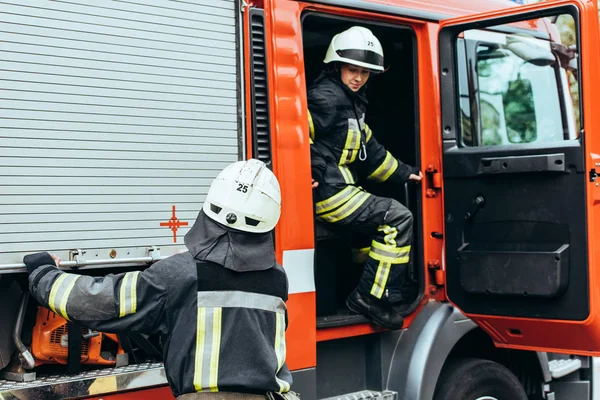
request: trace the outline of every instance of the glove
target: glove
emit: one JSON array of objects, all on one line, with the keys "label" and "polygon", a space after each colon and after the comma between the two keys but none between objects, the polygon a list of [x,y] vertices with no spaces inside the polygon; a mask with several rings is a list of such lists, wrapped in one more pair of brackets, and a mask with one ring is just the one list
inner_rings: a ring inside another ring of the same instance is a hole
[{"label": "glove", "polygon": [[29,276],[38,268],[42,266],[49,265],[55,266],[56,265],[54,260],[50,254],[46,252],[37,253],[24,256],[23,261],[26,266]]}]

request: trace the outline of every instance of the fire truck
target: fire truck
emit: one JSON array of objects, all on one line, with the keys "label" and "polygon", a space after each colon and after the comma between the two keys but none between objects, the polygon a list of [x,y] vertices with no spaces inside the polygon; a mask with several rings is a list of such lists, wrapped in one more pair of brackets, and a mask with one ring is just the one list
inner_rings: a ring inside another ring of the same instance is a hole
[{"label": "fire truck", "polygon": [[[599,78],[600,53],[597,2],[590,0],[553,0],[526,6],[503,0],[211,0],[8,0],[0,3],[0,294],[0,399],[172,399],[162,366],[160,338],[133,332],[97,332],[70,321],[30,300],[22,256],[45,250],[61,257],[64,271],[95,276],[142,269],[186,249],[182,240],[200,209],[211,181],[226,164],[253,156],[268,163],[282,183],[282,218],[274,233],[277,257],[289,276],[287,362],[295,377],[292,388],[305,399],[486,400],[522,399],[575,400],[600,399],[600,258],[594,234],[600,225],[600,149]],[[357,284],[361,266],[352,262],[346,235],[315,222],[313,211],[306,90],[319,71],[331,37],[353,25],[367,26],[382,41],[387,71],[369,79],[367,121],[378,141],[404,162],[422,167],[425,177],[419,185],[366,187],[375,194],[396,198],[412,211],[415,221],[413,266],[409,273],[419,292],[406,312],[403,330],[385,330],[346,310],[343,300]]]}]

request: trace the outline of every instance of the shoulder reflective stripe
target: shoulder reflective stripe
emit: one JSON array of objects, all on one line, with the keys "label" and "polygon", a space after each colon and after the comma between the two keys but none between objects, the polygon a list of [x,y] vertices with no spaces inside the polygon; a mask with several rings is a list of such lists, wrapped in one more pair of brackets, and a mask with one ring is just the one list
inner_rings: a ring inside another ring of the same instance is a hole
[{"label": "shoulder reflective stripe", "polygon": [[314,269],[314,249],[304,249],[300,250],[287,250],[283,252],[283,267],[285,270],[288,278],[289,286],[289,294],[312,292],[315,292]]},{"label": "shoulder reflective stripe", "polygon": [[385,288],[391,267],[391,264],[387,262],[380,262],[376,273],[374,283],[370,292],[370,294],[377,298],[381,298],[384,294]]},{"label": "shoulder reflective stripe", "polygon": [[353,186],[348,186],[336,194],[325,200],[316,203],[316,213],[319,214],[327,212],[336,208],[348,201],[353,197],[361,192],[361,190]]},{"label": "shoulder reflective stripe", "polygon": [[256,309],[278,313],[285,313],[286,306],[282,299],[274,296],[240,291],[200,291],[197,298],[199,307],[246,308]]},{"label": "shoulder reflective stripe", "polygon": [[311,114],[309,110],[308,113],[309,131],[311,142],[314,141],[315,137],[315,132],[313,120]]},{"label": "shoulder reflective stripe", "polygon": [[277,361],[277,365],[278,365],[275,378],[280,388],[280,392],[287,392],[291,389],[289,383],[279,378],[277,375],[285,363],[286,355],[285,327],[285,316],[278,313],[276,321],[275,344],[274,344]]},{"label": "shoulder reflective stripe", "polygon": [[309,138],[309,142],[310,144],[314,144],[314,143],[313,139]]},{"label": "shoulder reflective stripe", "polygon": [[384,160],[378,168],[374,172],[370,174],[367,178],[379,182],[383,182],[387,180],[396,170],[398,166],[397,160],[393,157],[389,151],[386,151],[386,156]]},{"label": "shoulder reflective stripe", "polygon": [[51,288],[50,294],[48,302],[51,309],[56,313],[68,320],[69,320],[66,310],[67,303],[69,295],[73,288],[77,280],[80,276],[72,274],[63,273],[56,279]]},{"label": "shoulder reflective stripe", "polygon": [[214,308],[198,307],[195,359],[194,380],[194,386],[197,392],[218,392],[218,373],[220,349],[221,338],[222,308]]},{"label": "shoulder reflective stripe", "polygon": [[349,216],[353,213],[366,202],[370,198],[370,194],[365,192],[361,192],[353,197],[347,202],[343,205],[337,209],[333,211],[326,214],[320,215],[317,217],[327,222],[336,222],[340,221]]},{"label": "shoulder reflective stripe", "polygon": [[348,167],[344,165],[340,165],[339,168],[340,171],[343,177],[346,184],[351,184],[355,183],[352,173]]},{"label": "shoulder reflective stripe", "polygon": [[119,316],[122,317],[135,313],[137,308],[137,293],[136,295],[137,287],[137,280],[140,273],[139,271],[126,273],[121,281],[120,294],[119,299],[120,307],[120,311]]}]

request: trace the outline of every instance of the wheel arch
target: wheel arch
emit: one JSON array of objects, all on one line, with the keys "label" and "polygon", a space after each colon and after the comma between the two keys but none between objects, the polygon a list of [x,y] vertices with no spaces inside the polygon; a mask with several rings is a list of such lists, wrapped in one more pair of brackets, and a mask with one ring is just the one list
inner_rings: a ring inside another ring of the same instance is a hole
[{"label": "wheel arch", "polygon": [[[383,380],[386,388],[398,392],[398,400],[432,400],[437,384],[443,368],[449,360],[458,357],[470,357],[486,359],[500,363],[513,372],[521,382],[527,393],[534,393],[542,388],[539,383],[544,381],[543,367],[539,355],[534,352],[496,348],[488,335],[473,322],[462,314],[458,309],[447,303],[432,303],[424,306],[409,328],[396,334],[390,344],[390,358],[387,371],[387,378]],[[535,373],[526,373],[526,369],[535,369]]]}]

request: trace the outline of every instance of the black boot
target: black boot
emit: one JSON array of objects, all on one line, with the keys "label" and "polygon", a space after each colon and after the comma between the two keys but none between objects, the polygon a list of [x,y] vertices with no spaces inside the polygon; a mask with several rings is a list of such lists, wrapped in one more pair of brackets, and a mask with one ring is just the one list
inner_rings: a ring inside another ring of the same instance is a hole
[{"label": "black boot", "polygon": [[364,296],[355,289],[349,296],[346,301],[346,306],[353,312],[364,315],[378,325],[391,329],[398,329],[402,328],[404,322],[404,318],[393,310],[386,302],[371,296]]}]

